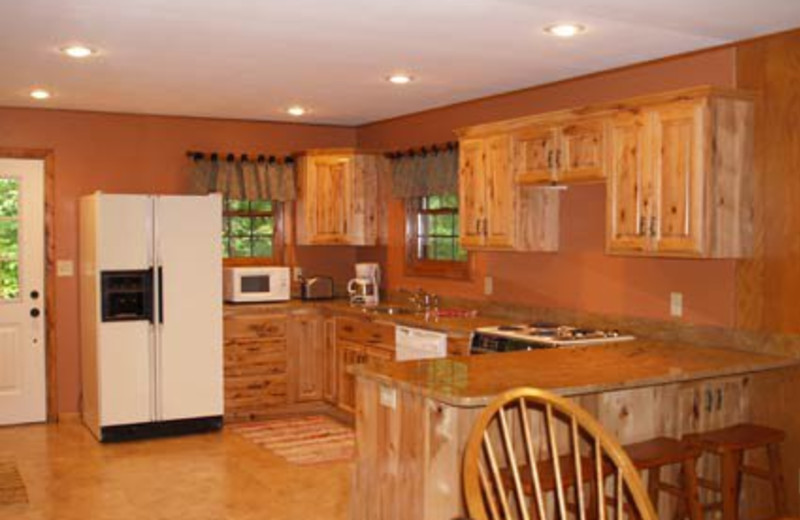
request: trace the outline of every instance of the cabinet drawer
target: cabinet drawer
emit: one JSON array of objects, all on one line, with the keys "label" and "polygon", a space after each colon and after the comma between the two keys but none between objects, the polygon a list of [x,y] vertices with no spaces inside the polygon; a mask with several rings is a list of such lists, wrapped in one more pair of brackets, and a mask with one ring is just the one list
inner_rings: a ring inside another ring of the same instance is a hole
[{"label": "cabinet drawer", "polygon": [[337,341],[346,341],[369,345],[381,345],[389,348],[393,348],[395,344],[395,328],[393,325],[373,323],[365,320],[361,320],[350,318],[337,318],[336,323],[336,333]]},{"label": "cabinet drawer", "polygon": [[226,340],[239,339],[280,338],[286,337],[286,329],[287,315],[266,316],[250,315],[242,315],[229,317],[224,320],[224,336]]},{"label": "cabinet drawer", "polygon": [[281,339],[274,339],[270,340],[234,340],[225,342],[224,357],[224,372],[226,380],[240,376],[261,374],[266,375],[283,374],[287,373],[287,348],[286,341]]}]

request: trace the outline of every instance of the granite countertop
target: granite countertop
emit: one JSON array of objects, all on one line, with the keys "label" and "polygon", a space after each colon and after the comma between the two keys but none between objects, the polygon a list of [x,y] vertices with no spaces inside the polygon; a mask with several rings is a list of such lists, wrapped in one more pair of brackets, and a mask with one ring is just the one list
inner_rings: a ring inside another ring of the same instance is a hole
[{"label": "granite countertop", "polygon": [[[477,328],[512,323],[514,320],[483,316],[468,318],[461,318],[428,316],[421,314],[402,314],[394,315],[380,314],[368,311],[363,306],[351,305],[347,299],[306,301],[294,299],[286,302],[282,302],[251,304],[226,304],[224,308],[224,316],[248,314],[323,312],[362,318],[377,323],[385,323],[419,328],[443,332],[454,338],[467,338]],[[383,302],[382,305],[406,306],[405,302]]]},{"label": "granite countertop", "polygon": [[522,386],[533,386],[550,390],[563,395],[575,395],[719,377],[739,375],[800,365],[800,359],[788,358],[721,348],[706,348],[677,343],[661,343],[642,340],[610,344],[497,354],[454,357],[445,359],[403,362],[377,362],[351,367],[350,371],[359,377],[372,379],[419,393],[451,405],[464,407],[483,406],[495,396],[509,389]]}]

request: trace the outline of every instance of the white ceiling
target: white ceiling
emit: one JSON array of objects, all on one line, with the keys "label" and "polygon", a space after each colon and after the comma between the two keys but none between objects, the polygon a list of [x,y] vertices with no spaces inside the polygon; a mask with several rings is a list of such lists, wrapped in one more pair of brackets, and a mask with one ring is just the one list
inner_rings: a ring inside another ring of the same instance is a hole
[{"label": "white ceiling", "polygon": [[[39,106],[107,111],[271,120],[296,120],[283,112],[288,105],[301,104],[312,110],[302,121],[353,125],[385,118],[800,26],[800,0],[124,0],[0,0],[0,106]],[[561,21],[577,21],[589,27],[585,34],[572,40],[558,40],[541,32],[544,26]],[[58,54],[59,46],[79,41],[99,48],[103,54],[79,63]],[[383,80],[390,72],[407,70],[420,79],[409,86],[396,87]],[[37,103],[26,96],[33,86],[45,86],[54,92],[53,99]]]}]

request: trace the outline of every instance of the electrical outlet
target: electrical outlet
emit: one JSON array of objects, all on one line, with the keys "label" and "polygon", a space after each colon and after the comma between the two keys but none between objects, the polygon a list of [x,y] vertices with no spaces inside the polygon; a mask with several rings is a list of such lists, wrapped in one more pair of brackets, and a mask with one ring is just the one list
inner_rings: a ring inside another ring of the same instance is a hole
[{"label": "electrical outlet", "polygon": [[683,294],[679,292],[671,292],[670,295],[670,315],[673,317],[683,317]]},{"label": "electrical outlet", "polygon": [[381,406],[392,409],[396,409],[397,405],[397,393],[396,389],[388,386],[381,385],[379,393],[379,399]]},{"label": "electrical outlet", "polygon": [[299,282],[303,275],[303,268],[301,267],[295,267],[293,270],[293,280],[297,282]]},{"label": "electrical outlet", "polygon": [[56,271],[57,277],[70,277],[74,276],[74,265],[72,260],[57,260],[56,265]]},{"label": "electrical outlet", "polygon": [[487,275],[484,279],[484,295],[489,296],[493,294],[493,277]]}]

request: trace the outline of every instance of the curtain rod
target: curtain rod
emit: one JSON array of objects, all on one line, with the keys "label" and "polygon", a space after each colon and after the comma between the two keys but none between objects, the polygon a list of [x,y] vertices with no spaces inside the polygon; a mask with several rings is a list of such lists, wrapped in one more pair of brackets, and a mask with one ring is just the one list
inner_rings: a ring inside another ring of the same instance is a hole
[{"label": "curtain rod", "polygon": [[410,148],[406,150],[399,150],[392,152],[388,152],[384,155],[390,159],[398,159],[405,156],[412,157],[416,155],[426,155],[429,153],[437,153],[440,151],[450,151],[457,150],[459,146],[458,141],[451,141],[449,142],[423,146],[416,148]]},{"label": "curtain rod", "polygon": [[225,154],[216,152],[203,152],[190,150],[185,153],[187,157],[195,161],[207,158],[212,161],[218,161],[223,157],[228,162],[233,162],[237,160],[244,162],[265,162],[274,163],[279,162],[290,163],[294,163],[294,158],[288,155],[283,157],[272,155],[260,154],[251,159],[249,155],[245,153],[239,154],[229,153]]}]

